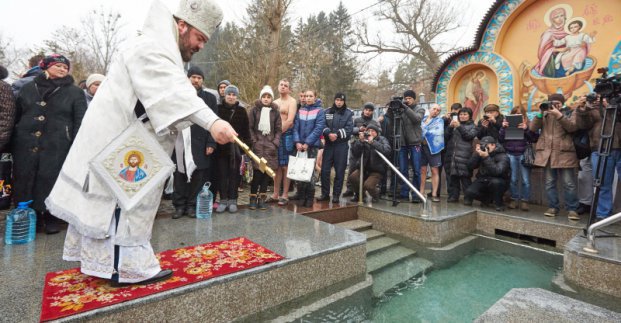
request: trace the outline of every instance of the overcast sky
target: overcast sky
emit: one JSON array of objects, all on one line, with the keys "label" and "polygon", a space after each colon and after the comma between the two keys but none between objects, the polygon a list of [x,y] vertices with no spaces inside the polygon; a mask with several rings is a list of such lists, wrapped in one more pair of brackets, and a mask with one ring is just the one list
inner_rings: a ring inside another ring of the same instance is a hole
[{"label": "overcast sky", "polygon": [[[87,15],[90,10],[102,7],[107,10],[111,8],[119,12],[127,25],[125,32],[129,34],[140,28],[143,22],[151,0],[68,0],[56,1],[34,0],[0,0],[0,11],[2,15],[0,22],[0,32],[6,38],[11,38],[20,47],[35,47],[50,37],[53,31],[63,25],[78,26],[81,19]],[[451,35],[460,46],[471,46],[476,31],[484,15],[494,0],[452,0],[462,9],[461,24],[465,26]],[[330,12],[338,6],[338,1],[330,0],[295,0],[289,12],[290,19],[294,22],[300,18],[323,11]],[[344,5],[349,11],[354,21],[369,20],[377,6],[364,10],[364,9],[377,3],[380,0],[343,0]],[[221,1],[225,20],[239,22],[244,18],[247,6],[252,0]],[[386,56],[377,61],[373,65],[393,65],[395,59]],[[174,11],[180,0],[160,0]]]}]

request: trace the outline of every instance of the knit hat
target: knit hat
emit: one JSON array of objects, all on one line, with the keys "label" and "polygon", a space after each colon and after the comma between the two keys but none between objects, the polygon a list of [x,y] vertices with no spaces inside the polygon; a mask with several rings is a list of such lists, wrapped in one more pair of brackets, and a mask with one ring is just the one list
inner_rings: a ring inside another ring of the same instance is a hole
[{"label": "knit hat", "polygon": [[185,21],[202,33],[208,38],[210,38],[212,33],[220,26],[223,18],[223,13],[216,0],[181,0],[178,8],[174,16],[175,17]]},{"label": "knit hat", "polygon": [[88,89],[93,83],[98,81],[101,82],[105,79],[105,75],[95,73],[90,75],[89,76],[86,81],[86,88]]},{"label": "knit hat", "polygon": [[406,90],[403,94],[404,99],[406,97],[410,97],[414,99],[416,99],[416,95],[414,91],[412,90]]},{"label": "knit hat", "polygon": [[335,95],[334,99],[336,100],[337,99],[343,99],[341,100],[346,101],[346,96],[345,94],[341,92],[337,92]]},{"label": "knit hat", "polygon": [[230,93],[234,93],[238,98],[239,94],[239,89],[234,85],[229,85],[225,88],[224,93],[225,96],[229,94]]},{"label": "knit hat", "polygon": [[366,129],[371,129],[375,130],[379,135],[381,132],[381,128],[374,122],[369,123],[366,127]]},{"label": "knit hat", "polygon": [[484,107],[484,112],[491,112],[495,111],[499,112],[499,106],[495,104],[489,104]]},{"label": "knit hat", "polygon": [[483,136],[485,137],[481,138],[480,143],[481,145],[488,144],[495,144],[497,143],[495,138],[491,136]]},{"label": "knit hat", "polygon": [[[272,97],[273,100],[274,96],[272,88],[269,85],[265,85],[261,91],[259,97],[260,100],[263,96],[263,95],[267,93],[268,94]],[[225,92],[226,94],[226,89]]]},{"label": "knit hat", "polygon": [[7,69],[4,66],[0,65],[0,80],[2,80],[8,77],[9,74]]},{"label": "knit hat", "polygon": [[190,67],[187,73],[187,76],[188,78],[194,75],[197,75],[204,79],[204,74],[202,70],[197,66],[194,65]]},{"label": "knit hat", "polygon": [[564,104],[565,102],[565,98],[562,94],[556,93],[552,94],[551,93],[548,97],[548,101],[559,101]]},{"label": "knit hat", "polygon": [[363,107],[363,110],[373,110],[375,109],[375,105],[371,102],[366,102]]},{"label": "knit hat", "polygon": [[61,63],[67,65],[68,68],[70,68],[70,62],[65,56],[58,54],[54,54],[47,56],[39,62],[39,67],[44,70],[46,70],[53,65]]},{"label": "knit hat", "polygon": [[231,85],[231,82],[227,80],[223,80],[221,81],[217,84],[217,88],[221,87],[220,86],[220,85],[225,84],[228,86]]}]

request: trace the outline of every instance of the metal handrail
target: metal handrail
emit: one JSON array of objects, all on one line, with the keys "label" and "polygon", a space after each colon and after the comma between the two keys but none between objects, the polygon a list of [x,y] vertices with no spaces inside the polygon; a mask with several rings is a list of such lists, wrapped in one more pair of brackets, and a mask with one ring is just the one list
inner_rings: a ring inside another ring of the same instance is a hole
[{"label": "metal handrail", "polygon": [[587,252],[594,253],[598,253],[598,251],[595,247],[595,236],[594,232],[597,230],[614,223],[621,221],[621,212],[616,214],[605,219],[590,225],[587,231],[587,243],[583,250]]},{"label": "metal handrail", "polygon": [[427,198],[421,194],[407,178],[389,161],[387,157],[386,157],[381,153],[375,150],[374,151],[375,153],[382,158],[382,159],[400,178],[410,189],[412,189],[415,194],[426,204],[427,202]]}]

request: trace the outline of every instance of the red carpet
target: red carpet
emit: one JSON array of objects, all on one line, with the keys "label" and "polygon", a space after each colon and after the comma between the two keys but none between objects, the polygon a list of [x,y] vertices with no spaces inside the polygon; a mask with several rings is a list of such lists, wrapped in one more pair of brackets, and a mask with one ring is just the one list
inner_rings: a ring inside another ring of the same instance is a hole
[{"label": "red carpet", "polygon": [[283,259],[283,257],[243,237],[214,242],[196,246],[165,251],[156,255],[163,269],[171,269],[175,272],[172,277],[166,281],[144,286],[129,286],[117,288],[111,287],[106,280],[82,274],[78,268],[57,272],[51,272],[46,275],[42,301],[41,321],[51,320],[76,314],[161,292],[189,284],[240,271]]}]

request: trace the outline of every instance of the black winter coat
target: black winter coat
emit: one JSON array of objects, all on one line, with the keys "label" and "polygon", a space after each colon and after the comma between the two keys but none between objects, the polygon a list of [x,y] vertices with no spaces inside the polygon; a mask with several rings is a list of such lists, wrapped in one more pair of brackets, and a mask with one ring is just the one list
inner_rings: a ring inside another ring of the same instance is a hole
[{"label": "black winter coat", "polygon": [[460,124],[457,128],[448,127],[445,131],[449,141],[446,147],[445,162],[445,168],[449,176],[450,175],[468,177],[472,176],[471,170],[469,169],[467,164],[472,154],[472,142],[478,133],[473,121],[468,121]]},{"label": "black winter coat", "polygon": [[387,170],[385,162],[373,151],[377,151],[389,158],[391,147],[387,139],[382,136],[377,136],[371,144],[357,140],[353,142],[351,149],[352,159],[355,161],[351,171],[360,169],[360,161],[363,151],[364,153],[364,173],[375,172],[385,175]]},{"label": "black winter coat", "polygon": [[[239,139],[247,145],[251,147],[251,140],[250,135],[248,114],[246,109],[240,106],[239,102],[237,102],[232,106],[222,102],[218,107],[216,113],[222,119],[230,123],[239,136]],[[218,144],[216,149],[218,158],[230,157],[234,157],[237,159],[241,159],[241,149],[234,143],[228,143],[223,145]],[[232,151],[234,155],[231,154]]]},{"label": "black winter coat", "polygon": [[502,124],[504,120],[504,115],[499,115],[494,124],[490,123],[487,127],[483,127],[482,123],[484,119],[480,119],[477,125],[477,138],[481,139],[486,136],[490,136],[494,138],[498,141],[500,136],[500,129],[502,128]]},{"label": "black winter coat", "polygon": [[[215,149],[217,145],[210,133],[199,125],[193,125],[190,127],[191,135],[191,147],[193,160],[197,167],[197,170],[201,170],[213,167],[213,159],[214,154],[207,156],[206,151],[207,147],[211,147]],[[217,99],[213,94],[201,89],[196,94],[211,108],[215,109],[217,106]],[[176,159],[176,153],[173,153],[173,159]]]},{"label": "black winter coat", "polygon": [[15,126],[11,141],[11,150],[13,154],[14,164],[13,176],[14,180],[14,202],[33,200],[32,208],[38,211],[45,211],[44,202],[54,185],[67,155],[80,126],[87,107],[83,91],[73,84],[73,79],[70,75],[61,79],[47,80],[44,73],[35,78],[33,82],[28,83],[20,90],[16,103]]},{"label": "black winter coat", "polygon": [[476,178],[497,178],[508,179],[510,176],[510,164],[509,159],[502,145],[498,144],[494,150],[488,157],[484,158],[480,157],[478,153],[474,152],[468,163],[471,170],[479,168]]},{"label": "black winter coat", "polygon": [[[353,125],[353,111],[349,109],[345,106],[339,109],[334,106],[326,110],[325,116],[326,118],[326,127],[323,131],[323,134],[326,146],[342,143],[347,143],[352,135]],[[333,142],[329,140],[328,136],[333,133],[337,135],[337,140]]]}]

